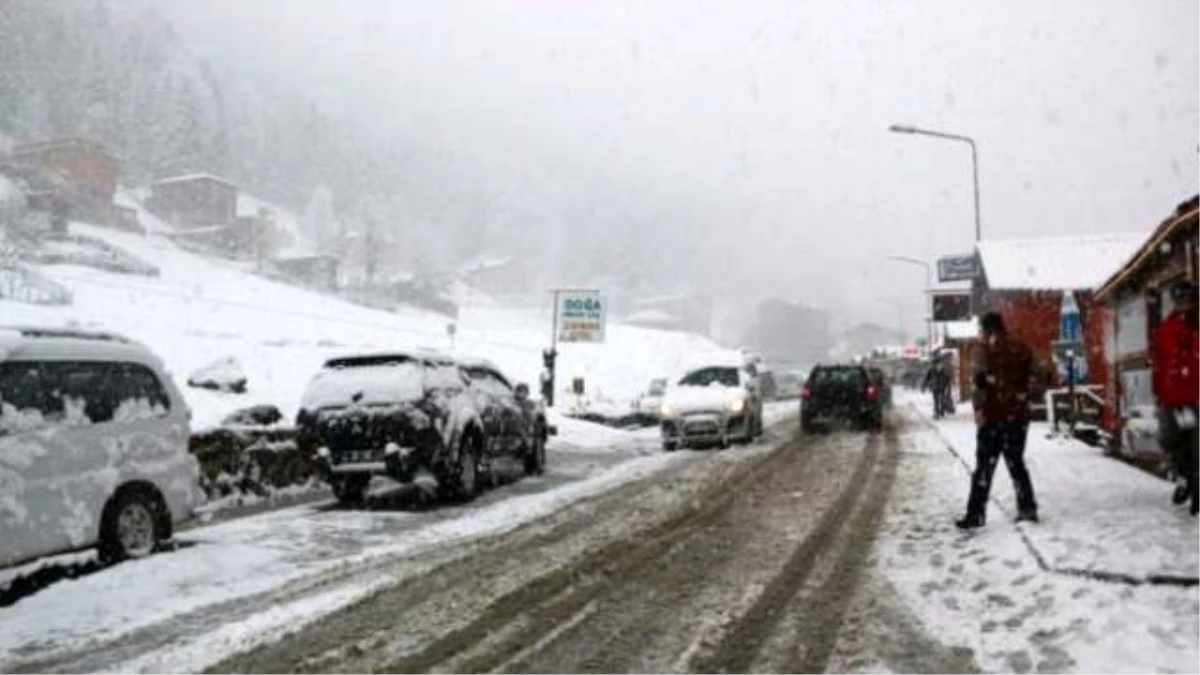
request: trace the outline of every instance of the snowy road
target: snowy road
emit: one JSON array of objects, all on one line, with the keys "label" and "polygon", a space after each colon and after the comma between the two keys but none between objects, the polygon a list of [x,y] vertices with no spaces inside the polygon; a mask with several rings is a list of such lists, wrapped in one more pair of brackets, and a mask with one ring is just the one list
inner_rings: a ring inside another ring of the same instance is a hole
[{"label": "snowy road", "polygon": [[[997,522],[980,534],[961,534],[951,528],[965,484],[961,466],[937,433],[906,405],[892,411],[884,434],[797,435],[794,403],[774,408],[764,441],[722,452],[660,452],[651,429],[613,447],[619,435],[598,429],[588,444],[555,451],[550,475],[500,487],[470,506],[428,509],[406,492],[377,494],[369,511],[345,511],[321,505],[292,508],[192,530],[186,536],[195,546],[53,586],[0,614],[0,671],[218,672],[817,672],[1140,671],[1185,672],[1196,657],[1197,600],[1194,588],[1132,588],[1041,571],[1014,529]],[[1137,639],[1112,641],[1106,626]]]},{"label": "snowy road", "polygon": [[[711,453],[661,453],[655,428],[631,433],[563,420],[559,423],[572,444],[557,442],[550,449],[547,475],[507,483],[463,507],[434,506],[415,489],[386,489],[373,493],[367,510],[343,510],[326,501],[184,530],[178,538],[186,547],[51,585],[0,612],[0,671],[196,670],[220,657],[258,644],[393,584],[468,553],[476,540],[501,535],[576,505],[608,495],[628,484],[711,458]],[[769,410],[769,420],[786,428],[795,406],[789,403]]]},{"label": "snowy road", "polygon": [[[841,433],[819,437],[784,437],[782,444],[714,454],[675,466],[648,482],[632,483],[602,498],[487,543],[470,556],[440,566],[269,645],[215,665],[216,671],[417,672],[597,672],[726,671],[817,672],[823,670],[838,641],[840,628],[867,558],[896,469],[901,432],[895,428],[883,435]],[[960,668],[964,660],[932,650],[922,665],[940,670]]]}]

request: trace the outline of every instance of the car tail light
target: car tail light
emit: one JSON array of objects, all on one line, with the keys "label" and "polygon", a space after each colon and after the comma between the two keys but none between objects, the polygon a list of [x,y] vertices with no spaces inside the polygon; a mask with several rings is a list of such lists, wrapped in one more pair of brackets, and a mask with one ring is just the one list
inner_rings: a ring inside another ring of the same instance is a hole
[{"label": "car tail light", "polygon": [[810,390],[808,386],[802,386],[800,393],[801,398],[806,400],[810,398]]},{"label": "car tail light", "polygon": [[872,400],[876,398],[878,394],[878,389],[873,385],[867,387],[867,395],[868,399]]}]

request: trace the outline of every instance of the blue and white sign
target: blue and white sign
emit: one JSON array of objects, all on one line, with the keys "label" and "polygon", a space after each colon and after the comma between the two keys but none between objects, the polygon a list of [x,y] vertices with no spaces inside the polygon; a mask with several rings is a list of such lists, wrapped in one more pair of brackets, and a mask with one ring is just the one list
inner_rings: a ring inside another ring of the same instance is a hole
[{"label": "blue and white sign", "polygon": [[1066,383],[1082,384],[1088,380],[1087,349],[1083,334],[1080,309],[1073,293],[1064,290],[1061,305],[1059,339],[1053,342],[1052,349],[1060,380]]},{"label": "blue and white sign", "polygon": [[584,342],[601,343],[605,341],[606,305],[598,291],[561,291],[558,295],[558,323],[556,330],[559,342]]}]

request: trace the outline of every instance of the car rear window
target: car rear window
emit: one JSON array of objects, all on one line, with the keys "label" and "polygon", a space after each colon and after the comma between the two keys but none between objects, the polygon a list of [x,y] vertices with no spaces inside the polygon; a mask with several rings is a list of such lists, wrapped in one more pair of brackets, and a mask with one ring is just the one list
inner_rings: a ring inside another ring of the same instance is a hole
[{"label": "car rear window", "polygon": [[812,374],[811,380],[813,384],[861,384],[864,380],[864,371],[859,368],[824,368],[815,370]]},{"label": "car rear window", "polygon": [[417,402],[424,397],[424,364],[407,357],[389,356],[385,357],[354,357],[331,360],[311,380],[301,400],[301,407],[310,411],[327,407],[344,407],[352,404],[373,405]]}]

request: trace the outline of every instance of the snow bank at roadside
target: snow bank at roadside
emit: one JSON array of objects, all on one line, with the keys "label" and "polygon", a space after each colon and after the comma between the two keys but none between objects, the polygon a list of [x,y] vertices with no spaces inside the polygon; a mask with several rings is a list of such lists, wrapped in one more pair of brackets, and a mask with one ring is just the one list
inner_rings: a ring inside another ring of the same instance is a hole
[{"label": "snow bank at roadside", "polygon": [[[688,459],[688,452],[639,457],[584,479],[545,492],[508,498],[482,508],[464,510],[461,516],[410,529],[403,527],[422,516],[411,512],[366,513],[353,511],[319,512],[309,507],[299,507],[192,530],[184,538],[197,544],[171,553],[128,562],[97,574],[55,584],[0,613],[0,670],[33,651],[41,661],[93,642],[109,641],[137,630],[234,599],[266,593],[303,579],[317,580],[337,570],[350,573],[379,558],[413,554],[438,545],[505,533],[556,511],[573,502],[599,495]],[[293,614],[264,605],[263,610],[244,619],[242,632],[222,626],[221,635],[241,635],[241,640],[229,643],[201,635],[115,668],[118,672],[143,667],[153,670],[195,670],[255,643],[292,618]],[[345,605],[340,602],[324,602],[305,606],[310,612],[332,612]],[[364,580],[350,580],[350,590],[339,596],[346,604],[359,596],[352,588]],[[172,653],[180,653],[181,662],[172,661]],[[212,648],[196,649],[199,640]],[[188,660],[202,657],[203,663]]]},{"label": "snow bank at roadside", "polygon": [[[193,428],[202,429],[213,426],[234,409],[259,404],[276,404],[289,419],[294,416],[304,386],[324,360],[355,351],[449,347],[445,316],[408,308],[393,312],[373,309],[248,273],[239,263],[200,256],[180,249],[164,236],[132,234],[73,222],[72,232],[100,238],[160,267],[159,278],[143,278],[80,267],[48,266],[38,269],[73,292],[75,300],[69,307],[45,307],[0,300],[0,314],[4,323],[83,327],[117,331],[145,343],[164,359],[193,410]],[[651,379],[673,373],[692,358],[721,351],[711,340],[694,335],[617,325],[609,325],[606,344],[561,344],[557,370],[560,391],[570,386],[573,377],[584,377],[589,396],[629,402]],[[527,382],[536,390],[551,319],[549,303],[541,311],[509,310],[484,304],[463,307],[458,318],[457,353],[491,359],[514,380]],[[186,375],[219,359],[235,358],[245,367],[249,390],[241,395],[185,387]]]}]

